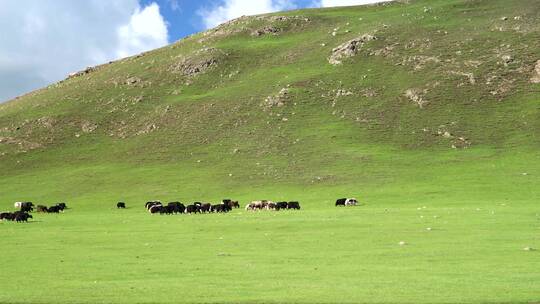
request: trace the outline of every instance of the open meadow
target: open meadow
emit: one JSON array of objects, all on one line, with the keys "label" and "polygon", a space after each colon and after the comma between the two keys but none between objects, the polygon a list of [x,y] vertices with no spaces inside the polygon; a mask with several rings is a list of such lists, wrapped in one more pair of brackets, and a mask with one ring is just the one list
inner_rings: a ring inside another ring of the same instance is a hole
[{"label": "open meadow", "polygon": [[[416,0],[365,6],[290,11],[258,16],[243,17],[152,51],[80,71],[59,82],[0,105],[0,211],[14,211],[14,202],[26,201],[49,206],[63,201],[70,207],[62,214],[33,213],[28,223],[0,221],[0,303],[66,304],[181,303],[421,303],[540,303],[540,22],[540,3],[536,0]],[[150,215],[144,207],[149,200],[216,203],[226,198],[240,201],[241,207],[225,214]],[[247,212],[244,207],[251,200],[300,201],[301,210]],[[336,198],[357,197],[360,206],[335,208]],[[115,209],[118,201],[126,202],[127,209]]]}]

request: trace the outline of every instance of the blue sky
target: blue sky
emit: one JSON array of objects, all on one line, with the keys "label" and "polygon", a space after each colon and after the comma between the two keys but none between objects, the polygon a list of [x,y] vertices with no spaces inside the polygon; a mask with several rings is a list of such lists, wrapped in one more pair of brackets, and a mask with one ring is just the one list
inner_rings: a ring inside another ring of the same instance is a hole
[{"label": "blue sky", "polygon": [[136,54],[163,46],[189,35],[216,26],[221,23],[243,15],[252,15],[299,8],[356,5],[377,2],[382,0],[189,0],[58,0],[51,1],[32,0],[0,0],[0,94],[0,102],[7,100],[66,78],[68,74],[85,68]]},{"label": "blue sky", "polygon": [[[200,12],[224,5],[225,1],[217,0],[202,0],[198,1],[186,0],[144,0],[140,2],[144,7],[154,2],[158,4],[162,15],[168,24],[170,43],[193,33],[206,29],[205,23]],[[283,2],[286,9],[303,8],[321,6],[321,1],[309,0],[296,0]],[[364,1],[355,1],[359,3]],[[256,0],[251,1],[256,2]]]}]

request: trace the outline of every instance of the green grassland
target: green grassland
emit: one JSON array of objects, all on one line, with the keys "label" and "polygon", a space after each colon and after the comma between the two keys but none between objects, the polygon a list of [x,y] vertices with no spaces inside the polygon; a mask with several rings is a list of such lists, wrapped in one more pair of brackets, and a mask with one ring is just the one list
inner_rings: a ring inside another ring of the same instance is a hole
[{"label": "green grassland", "polygon": [[[28,225],[0,221],[0,303],[535,303],[540,301],[540,250],[540,238],[540,85],[531,81],[540,52],[540,2],[533,0],[425,0],[346,8],[314,9],[243,18],[153,51],[105,65],[0,105],[0,210],[12,210],[14,201],[26,200],[48,205],[65,200],[71,208],[63,214],[36,214]],[[243,204],[255,199],[299,200],[301,211],[249,212],[239,209],[227,214],[152,216],[143,209],[146,200],[216,202],[224,198],[238,199]],[[367,33],[378,38],[363,44],[356,55],[335,66],[327,62],[334,48]],[[363,205],[346,208],[333,207],[336,197],[356,196]],[[271,25],[280,32],[258,36],[251,33]],[[406,93],[410,89],[426,103],[421,106]],[[116,201],[125,201],[129,209],[114,209]],[[269,95],[283,102],[278,106],[268,102]]]}]

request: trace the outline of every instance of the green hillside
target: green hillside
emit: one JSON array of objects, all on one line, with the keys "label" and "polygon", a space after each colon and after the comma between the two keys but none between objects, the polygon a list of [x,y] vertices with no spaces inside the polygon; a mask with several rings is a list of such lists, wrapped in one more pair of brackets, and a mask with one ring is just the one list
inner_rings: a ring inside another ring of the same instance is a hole
[{"label": "green hillside", "polygon": [[[0,303],[382,303],[531,303],[540,301],[540,257],[535,249],[540,247],[540,3],[536,0],[417,0],[366,6],[303,10],[240,18],[151,52],[83,70],[55,84],[0,105],[0,210],[11,210],[16,200],[47,204],[66,200],[71,209],[60,215],[35,214],[32,225],[0,222],[1,251],[0,262],[4,267],[0,281]],[[147,200],[191,202],[197,200],[216,202],[230,196],[244,204],[252,199],[299,200],[303,209],[298,212],[261,212],[256,214],[236,210],[232,214],[162,217],[148,215],[143,207]],[[332,206],[336,198],[356,196],[364,205],[343,210]],[[131,207],[123,212],[112,208],[121,199]],[[32,292],[17,287],[32,281]]]}]

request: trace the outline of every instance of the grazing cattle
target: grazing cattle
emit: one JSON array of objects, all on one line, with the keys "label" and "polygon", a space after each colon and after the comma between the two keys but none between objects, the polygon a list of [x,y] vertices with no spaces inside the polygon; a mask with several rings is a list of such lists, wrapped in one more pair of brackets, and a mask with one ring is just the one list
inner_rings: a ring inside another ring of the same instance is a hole
[{"label": "grazing cattle", "polygon": [[173,213],[184,213],[185,209],[185,207],[182,203],[178,202],[171,202],[166,206],[169,206],[171,208]]},{"label": "grazing cattle", "polygon": [[346,206],[356,206],[358,202],[357,201],[355,198],[348,198],[345,203]]},{"label": "grazing cattle", "polygon": [[29,205],[22,205],[20,209],[20,211],[27,212],[32,212],[33,210],[33,206]]},{"label": "grazing cattle", "polygon": [[60,202],[62,203],[58,203],[57,206],[61,208],[59,209],[62,211],[64,211],[64,209],[68,209],[67,205],[65,204],[67,203]]},{"label": "grazing cattle", "polygon": [[33,206],[34,206],[32,202],[15,202],[14,205],[14,207],[21,210],[22,211],[26,212],[33,211]]},{"label": "grazing cattle", "polygon": [[42,212],[46,213],[47,211],[47,207],[42,205],[37,205],[37,212]]},{"label": "grazing cattle", "polygon": [[300,206],[299,202],[296,201],[292,201],[287,203],[287,209],[294,209],[299,210],[301,209]]},{"label": "grazing cattle", "polygon": [[222,204],[224,203],[220,204],[216,204],[211,206],[211,212],[221,213],[226,211],[225,210],[226,204]]},{"label": "grazing cattle", "polygon": [[233,208],[240,208],[240,206],[238,202],[239,201],[233,201],[230,199],[224,199],[223,198],[222,203],[226,205],[230,208],[232,209]]},{"label": "grazing cattle", "polygon": [[276,205],[271,201],[265,200],[262,200],[258,201],[253,201],[250,203],[246,205],[245,210],[255,210],[268,209],[269,204],[273,204]]},{"label": "grazing cattle", "polygon": [[200,203],[196,203],[186,206],[185,213],[191,214],[192,213],[199,213],[201,212],[200,208]]},{"label": "grazing cattle", "polygon": [[163,207],[161,204],[158,204],[150,206],[148,210],[151,214],[155,214],[156,213],[161,212],[161,211]]},{"label": "grazing cattle", "polygon": [[50,213],[59,213],[61,211],[61,207],[57,205],[53,206],[52,206],[47,209],[47,212]]},{"label": "grazing cattle", "polygon": [[10,212],[2,212],[4,213],[0,213],[0,220],[4,220],[13,221],[15,218],[15,214]]},{"label": "grazing cattle", "polygon": [[17,222],[27,222],[28,218],[33,218],[32,215],[29,214],[25,212],[16,212],[15,215],[14,220]]},{"label": "grazing cattle", "polygon": [[149,209],[153,206],[159,205],[160,206],[163,204],[159,201],[150,201],[145,204],[145,208],[148,210],[151,210]]},{"label": "grazing cattle", "polygon": [[211,204],[209,203],[202,203],[200,206],[200,212],[205,213],[210,212],[211,206]]},{"label": "grazing cattle", "polygon": [[275,208],[276,210],[287,209],[287,202],[277,202]]},{"label": "grazing cattle", "polygon": [[341,199],[337,199],[335,205],[336,206],[345,206],[345,204],[347,200],[346,198],[339,198]]},{"label": "grazing cattle", "polygon": [[245,209],[248,210],[256,210],[261,209],[263,205],[262,201],[252,201],[252,202],[246,205]]},{"label": "grazing cattle", "polygon": [[169,215],[174,213],[173,212],[174,207],[172,206],[161,206],[160,211],[159,211],[161,215],[165,214]]},{"label": "grazing cattle", "polygon": [[125,209],[126,207],[125,203],[123,202],[118,202],[116,206],[117,206],[118,209]]},{"label": "grazing cattle", "polygon": [[268,202],[267,206],[266,207],[267,210],[276,210],[277,208],[277,204],[273,202]]}]

